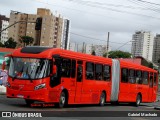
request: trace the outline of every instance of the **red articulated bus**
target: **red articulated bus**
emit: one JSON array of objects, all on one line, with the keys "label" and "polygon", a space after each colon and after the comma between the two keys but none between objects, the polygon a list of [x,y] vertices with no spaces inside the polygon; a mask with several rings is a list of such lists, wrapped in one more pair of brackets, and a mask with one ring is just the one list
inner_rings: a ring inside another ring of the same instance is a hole
[{"label": "red articulated bus", "polygon": [[120,60],[111,59],[79,53],[66,50],[52,48],[46,47],[26,47],[15,50],[10,56],[11,60],[10,61],[9,74],[7,86],[7,97],[12,98],[21,98],[25,99],[26,103],[29,105],[37,101],[40,101],[46,103],[53,103],[61,108],[68,104],[98,104],[102,106],[107,102],[126,102],[133,103],[137,106],[139,106],[141,102],[152,102],[156,101],[156,94],[158,87],[158,75],[157,71],[143,66],[130,63]]}]

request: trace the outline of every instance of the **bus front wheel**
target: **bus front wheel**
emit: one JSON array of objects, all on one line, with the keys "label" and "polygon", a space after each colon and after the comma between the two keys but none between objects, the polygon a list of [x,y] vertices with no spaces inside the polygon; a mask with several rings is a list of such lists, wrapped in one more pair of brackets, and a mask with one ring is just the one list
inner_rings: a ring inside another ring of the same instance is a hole
[{"label": "bus front wheel", "polygon": [[56,107],[63,108],[66,104],[66,96],[65,92],[62,92],[60,96],[59,103],[55,104]]},{"label": "bus front wheel", "polygon": [[104,92],[103,91],[100,97],[100,101],[99,105],[102,106],[104,106],[106,98],[106,96]]}]

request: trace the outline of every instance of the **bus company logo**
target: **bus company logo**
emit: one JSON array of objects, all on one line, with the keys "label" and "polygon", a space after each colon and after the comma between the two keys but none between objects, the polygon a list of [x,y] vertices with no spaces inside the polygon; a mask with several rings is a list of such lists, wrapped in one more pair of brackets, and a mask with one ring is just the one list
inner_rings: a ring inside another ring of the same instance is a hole
[{"label": "bus company logo", "polygon": [[25,85],[19,85],[19,90],[22,90],[24,86]]},{"label": "bus company logo", "polygon": [[2,117],[11,117],[11,112],[2,112]]}]

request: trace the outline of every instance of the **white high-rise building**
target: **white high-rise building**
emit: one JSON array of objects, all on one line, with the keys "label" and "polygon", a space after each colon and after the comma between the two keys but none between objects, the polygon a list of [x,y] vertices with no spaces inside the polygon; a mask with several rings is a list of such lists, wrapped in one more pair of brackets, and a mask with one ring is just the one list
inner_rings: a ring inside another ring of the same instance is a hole
[{"label": "white high-rise building", "polygon": [[131,52],[133,57],[140,56],[144,57],[144,58],[149,60],[152,61],[153,47],[153,43],[154,37],[152,33],[151,32],[141,31],[136,31],[134,35],[133,33],[132,40],[132,45]]},{"label": "white high-rise building", "polygon": [[[7,29],[1,33],[1,41],[4,45],[4,41],[5,43],[8,39],[8,30]],[[1,27],[2,30],[8,27],[9,26],[9,22],[5,20],[2,20],[2,29]]]},{"label": "white high-rise building", "polygon": [[86,52],[85,50],[86,54],[91,54],[93,50],[93,45],[89,44],[86,44],[85,49],[86,47]]},{"label": "white high-rise building", "polygon": [[76,48],[76,43],[69,43],[69,50],[73,51],[77,51]]},{"label": "white high-rise building", "polygon": [[[103,56],[103,54],[107,52],[107,45],[94,45],[94,51],[95,49],[96,56]],[[108,52],[111,51],[111,47],[109,46]]]},{"label": "white high-rise building", "polygon": [[[92,44],[87,44],[86,47],[86,53],[88,54],[92,54],[93,51],[95,51],[96,56],[103,56],[103,54],[107,52],[107,47],[106,45],[92,45],[94,44],[90,45]],[[109,45],[109,50],[108,51],[111,51],[111,47]]]},{"label": "white high-rise building", "polygon": [[158,62],[160,59],[160,34],[157,34],[154,39],[154,43],[153,52],[153,62],[158,65],[160,65]]},{"label": "white high-rise building", "polygon": [[65,49],[69,50],[69,49],[70,37],[69,39],[70,33],[69,34],[70,30],[69,32],[70,28],[70,21],[68,19],[64,19],[63,22],[62,30],[62,34],[61,47],[63,49]]}]

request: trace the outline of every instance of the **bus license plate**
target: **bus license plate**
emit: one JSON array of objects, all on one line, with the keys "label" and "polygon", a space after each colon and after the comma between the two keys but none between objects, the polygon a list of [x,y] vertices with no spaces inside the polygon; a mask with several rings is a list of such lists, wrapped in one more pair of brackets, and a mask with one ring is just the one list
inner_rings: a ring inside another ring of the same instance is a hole
[{"label": "bus license plate", "polygon": [[16,96],[19,98],[24,98],[24,96],[19,94]]}]

